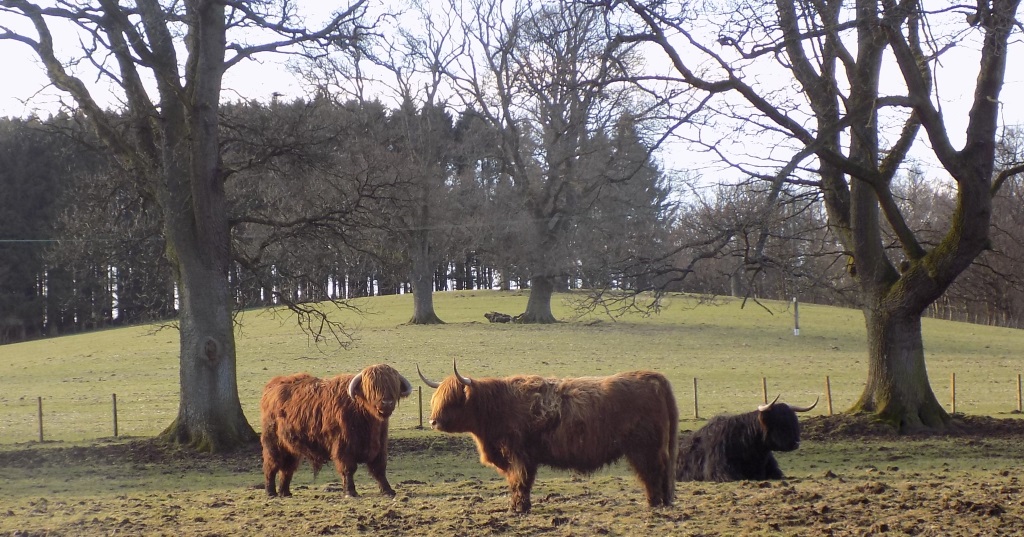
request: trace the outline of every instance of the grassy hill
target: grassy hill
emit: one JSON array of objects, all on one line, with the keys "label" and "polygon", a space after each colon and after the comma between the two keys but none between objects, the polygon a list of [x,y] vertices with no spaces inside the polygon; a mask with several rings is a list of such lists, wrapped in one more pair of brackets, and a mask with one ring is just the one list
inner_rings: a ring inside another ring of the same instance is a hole
[{"label": "grassy hill", "polygon": [[[0,347],[0,535],[322,535],[513,536],[640,535],[761,536],[794,535],[1024,535],[1024,502],[1020,501],[1021,421],[987,418],[1008,414],[1016,407],[1016,383],[1024,332],[926,319],[924,329],[930,375],[937,394],[948,402],[950,373],[957,373],[958,412],[974,415],[965,434],[893,438],[846,416],[827,417],[825,404],[802,417],[805,441],[797,451],[776,454],[787,479],[766,482],[678,483],[674,506],[652,511],[646,507],[640,487],[625,464],[617,463],[588,476],[542,467],[533,490],[534,510],[529,516],[509,516],[507,483],[492,469],[481,465],[470,438],[420,429],[417,395],[403,402],[392,419],[388,475],[399,496],[380,496],[362,465],[355,475],[360,498],[344,498],[334,470],[326,467],[317,477],[305,463],[296,475],[293,498],[272,500],[264,494],[259,445],[222,455],[195,453],[150,441],[176,414],[178,382],[177,333],[152,326],[126,328]],[[489,324],[482,316],[487,311],[522,312],[527,296],[518,293],[455,292],[436,295],[437,312],[448,324],[437,326],[406,326],[412,303],[407,295],[358,301],[365,313],[340,312],[356,337],[351,348],[317,347],[287,314],[251,310],[242,316],[237,339],[240,395],[247,417],[258,426],[258,401],[263,384],[274,375],[304,370],[323,377],[384,361],[395,366],[419,387],[415,364],[436,379],[448,374],[455,358],[463,375],[478,376],[530,372],[555,376],[600,374],[635,368],[659,369],[672,379],[686,430],[703,424],[693,418],[693,378],[698,378],[700,416],[751,410],[762,398],[761,378],[766,377],[769,393],[803,405],[824,392],[824,378],[830,376],[836,412],[848,407],[860,393],[866,374],[864,328],[859,311],[801,305],[801,335],[793,336],[791,304],[722,300],[695,308],[694,300],[679,296],[658,317],[572,319],[564,295],[556,295],[555,314],[567,321],[550,327]],[[111,394],[117,394],[121,438],[111,439]],[[37,443],[37,397],[43,397],[46,443]],[[425,407],[432,390],[423,387]]]},{"label": "grassy hill", "polygon": [[[742,301],[726,298],[702,305],[685,295],[671,300],[658,316],[598,317],[573,318],[568,295],[556,295],[552,308],[563,323],[546,326],[491,324],[482,317],[485,312],[519,313],[526,307],[526,292],[469,291],[436,293],[434,306],[446,325],[406,326],[412,310],[411,295],[376,297],[353,302],[363,312],[337,311],[355,338],[347,350],[335,344],[316,345],[287,311],[251,310],[241,314],[237,333],[239,394],[247,417],[258,428],[258,402],[263,384],[274,375],[305,371],[320,377],[356,371],[368,364],[386,362],[398,368],[418,387],[423,386],[424,419],[431,391],[416,378],[416,363],[434,380],[450,374],[452,359],[458,360],[461,373],[470,376],[498,376],[521,373],[561,376],[598,375],[647,367],[665,373],[673,383],[683,419],[694,419],[694,378],[698,378],[699,417],[750,410],[762,400],[762,377],[766,378],[769,395],[782,394],[782,400],[804,405],[825,394],[825,377],[829,376],[835,412],[848,408],[859,395],[866,377],[865,331],[859,310],[800,304],[800,336],[794,336],[792,303]],[[108,330],[0,347],[0,444],[27,442],[38,439],[37,398],[43,397],[44,435],[46,440],[76,441],[112,436],[112,394],[117,394],[119,435],[152,437],[173,420],[178,405],[178,338],[175,328],[152,325]],[[951,374],[956,373],[957,412],[999,416],[1017,408],[1016,377],[1024,368],[1019,349],[1024,348],[1024,331],[925,319],[924,338],[931,383],[941,401],[949,407]],[[416,393],[402,404],[393,419],[392,435],[413,434],[421,417]],[[823,398],[815,414],[828,412]]]}]

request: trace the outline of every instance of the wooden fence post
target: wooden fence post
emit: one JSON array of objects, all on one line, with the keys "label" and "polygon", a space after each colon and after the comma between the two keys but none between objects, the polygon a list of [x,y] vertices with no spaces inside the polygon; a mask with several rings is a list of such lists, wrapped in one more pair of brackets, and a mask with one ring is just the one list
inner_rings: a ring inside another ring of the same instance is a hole
[{"label": "wooden fence post", "polygon": [[423,407],[422,390],[422,386],[418,386],[418,406],[419,422],[418,429],[424,429],[423,422]]},{"label": "wooden fence post", "polygon": [[694,419],[699,419],[697,386],[698,382],[697,377],[693,377],[693,389],[694,397],[693,401]]},{"label": "wooden fence post", "polygon": [[44,442],[43,421],[42,398],[41,396],[37,398],[38,405],[38,409],[37,413],[38,417],[38,437],[40,443]]},{"label": "wooden fence post", "polygon": [[116,393],[112,394],[113,416],[113,435],[116,439],[118,436],[118,423],[117,400]]},{"label": "wooden fence post", "polygon": [[800,327],[799,326],[799,310],[797,297],[793,296],[794,316],[794,336],[799,336]]},{"label": "wooden fence post", "polygon": [[830,385],[830,379],[827,375],[825,381],[826,387],[826,397],[828,409],[828,414],[829,416],[833,415],[833,408],[831,392]]},{"label": "wooden fence post", "polygon": [[1024,408],[1022,408],[1022,403],[1024,403],[1024,399],[1022,399],[1022,378],[1021,374],[1017,374],[1017,410],[1020,414],[1020,412],[1024,412]]}]

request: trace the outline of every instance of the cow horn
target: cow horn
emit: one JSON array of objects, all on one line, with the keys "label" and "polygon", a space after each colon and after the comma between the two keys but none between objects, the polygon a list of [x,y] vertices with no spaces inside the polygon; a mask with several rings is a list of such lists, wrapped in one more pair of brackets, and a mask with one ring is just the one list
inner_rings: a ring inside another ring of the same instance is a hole
[{"label": "cow horn", "polygon": [[430,387],[435,389],[439,387],[439,382],[435,382],[427,379],[422,373],[417,363],[416,365],[417,371],[421,380]]},{"label": "cow horn", "polygon": [[351,398],[355,399],[357,395],[361,395],[362,391],[361,387],[362,381],[363,371],[360,371],[350,382],[347,389],[348,393]]},{"label": "cow horn", "polygon": [[403,376],[399,374],[401,385],[401,390],[400,397],[407,397],[412,393],[413,387],[410,381]]},{"label": "cow horn", "polygon": [[820,396],[816,398],[815,402],[811,405],[807,407],[798,407],[790,405],[790,408],[795,412],[806,412],[812,410],[817,404],[819,402]]},{"label": "cow horn", "polygon": [[453,367],[455,375],[462,385],[468,386],[472,384],[472,380],[470,378],[464,377],[460,375],[457,369],[456,361],[453,358]]},{"label": "cow horn", "polygon": [[757,409],[759,412],[763,412],[770,409],[778,400],[781,395],[780,393],[772,402],[772,403],[761,405],[758,406]]}]

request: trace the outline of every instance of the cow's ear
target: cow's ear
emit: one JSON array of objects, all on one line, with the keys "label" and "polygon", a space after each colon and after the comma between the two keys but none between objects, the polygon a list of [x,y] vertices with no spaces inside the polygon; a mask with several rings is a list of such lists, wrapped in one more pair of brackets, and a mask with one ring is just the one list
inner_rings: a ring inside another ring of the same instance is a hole
[{"label": "cow's ear", "polygon": [[769,429],[766,419],[766,415],[768,411],[759,410],[757,413],[757,420],[762,432],[767,433]]}]

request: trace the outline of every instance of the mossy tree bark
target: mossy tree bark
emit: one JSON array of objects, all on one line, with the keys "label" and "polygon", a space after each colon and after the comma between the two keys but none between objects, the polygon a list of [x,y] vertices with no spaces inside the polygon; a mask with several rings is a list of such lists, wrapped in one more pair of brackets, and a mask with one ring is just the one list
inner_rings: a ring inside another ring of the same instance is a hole
[{"label": "mossy tree bark", "polygon": [[161,438],[171,442],[190,446],[201,450],[217,452],[224,451],[255,441],[257,437],[241,408],[236,380],[236,358],[232,316],[226,277],[220,277],[220,269],[207,267],[193,253],[183,254],[184,246],[180,245],[174,249],[179,262],[180,340],[179,383],[180,387],[179,408],[176,419],[161,433]]},{"label": "mossy tree bark", "polygon": [[[845,192],[838,174],[823,179],[830,191],[826,196],[830,219],[851,256],[850,269],[861,290],[867,331],[869,354],[868,381],[853,410],[870,412],[905,431],[946,429],[951,419],[933,394],[927,374],[921,328],[921,315],[988,246],[993,196],[1002,180],[995,172],[998,100],[1006,67],[1005,48],[1020,0],[993,2],[993,12],[986,14],[985,43],[980,56],[979,75],[964,148],[956,151],[950,143],[944,118],[933,105],[930,69],[920,60],[925,56],[918,33],[925,24],[916,8],[891,7],[884,13],[877,12],[877,4],[861,0],[858,31],[859,61],[863,73],[852,86],[850,108],[870,111],[866,129],[856,131],[848,156],[868,174],[849,165],[838,165],[836,171],[853,175],[848,204],[843,202]],[[904,141],[896,142],[897,156],[911,145],[909,135],[924,127],[937,157],[957,184],[956,205],[943,238],[933,247],[926,246],[907,225],[889,186],[898,162],[879,144],[877,130],[878,74],[882,60],[878,43],[884,43],[897,59],[914,106],[903,130]],[[890,236],[900,244],[900,255],[895,257],[885,248]],[[887,238],[882,231],[882,221],[892,233]],[[1001,174],[1017,173],[1013,170],[1001,170]]]},{"label": "mossy tree bark", "polygon": [[913,431],[925,429],[938,430],[945,429],[950,420],[950,416],[938,401],[930,387],[925,361],[920,316],[865,311],[868,329],[869,362],[867,383],[861,397],[851,409],[855,412],[869,412],[901,431]]}]

